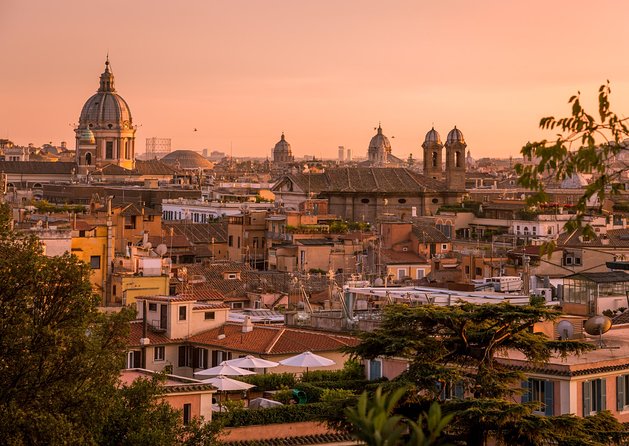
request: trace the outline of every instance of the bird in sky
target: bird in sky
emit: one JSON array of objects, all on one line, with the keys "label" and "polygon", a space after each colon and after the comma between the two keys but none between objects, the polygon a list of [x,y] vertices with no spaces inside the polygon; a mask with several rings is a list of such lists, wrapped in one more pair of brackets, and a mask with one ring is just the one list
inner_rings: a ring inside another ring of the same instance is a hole
[{"label": "bird in sky", "polygon": [[193,128],[195,129],[192,131],[197,132],[197,128]]}]

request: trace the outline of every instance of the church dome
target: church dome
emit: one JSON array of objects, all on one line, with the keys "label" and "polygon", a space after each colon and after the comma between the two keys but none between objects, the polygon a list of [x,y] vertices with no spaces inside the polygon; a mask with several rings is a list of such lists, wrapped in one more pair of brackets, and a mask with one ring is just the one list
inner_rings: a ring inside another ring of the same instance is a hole
[{"label": "church dome", "polygon": [[369,146],[369,152],[375,152],[383,149],[388,152],[391,152],[391,145],[388,138],[383,134],[380,124],[377,129],[377,133],[371,140]]},{"label": "church dome", "polygon": [[88,127],[94,129],[130,129],[132,125],[132,116],[128,105],[124,99],[116,93],[114,85],[114,77],[107,60],[105,64],[105,70],[100,77],[100,85],[97,93],[90,97],[86,102],[82,109],[79,120],[79,127],[84,128]]},{"label": "church dome", "polygon": [[280,153],[291,154],[291,147],[290,145],[285,139],[284,133],[282,133],[280,141],[275,144],[273,151],[275,153]]},{"label": "church dome", "polygon": [[433,128],[426,134],[424,143],[432,143],[441,144],[441,141],[439,133]]},{"label": "church dome", "polygon": [[95,142],[95,137],[93,133],[89,128],[82,129],[79,138],[80,143],[93,145],[97,142]]},{"label": "church dome", "polygon": [[212,169],[214,164],[198,153],[191,150],[176,150],[162,157],[161,161],[173,167],[177,167],[183,169]]},{"label": "church dome", "polygon": [[465,143],[464,137],[461,131],[455,127],[448,133],[447,138],[447,143],[451,144],[460,142],[461,143]]}]

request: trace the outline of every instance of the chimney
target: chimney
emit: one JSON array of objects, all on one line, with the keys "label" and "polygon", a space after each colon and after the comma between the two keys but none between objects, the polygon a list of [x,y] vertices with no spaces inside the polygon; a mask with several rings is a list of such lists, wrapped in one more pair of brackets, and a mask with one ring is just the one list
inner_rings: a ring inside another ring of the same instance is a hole
[{"label": "chimney", "polygon": [[252,331],[253,331],[253,324],[250,316],[246,316],[243,322],[242,331],[242,333],[248,333]]}]

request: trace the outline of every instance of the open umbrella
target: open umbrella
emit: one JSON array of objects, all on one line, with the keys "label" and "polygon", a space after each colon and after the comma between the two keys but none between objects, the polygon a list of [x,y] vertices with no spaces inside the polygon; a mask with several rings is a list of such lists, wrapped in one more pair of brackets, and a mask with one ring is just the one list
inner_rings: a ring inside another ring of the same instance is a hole
[{"label": "open umbrella", "polygon": [[255,369],[276,367],[280,364],[277,362],[271,361],[255,357],[251,355],[246,356],[241,358],[237,358],[225,361],[223,363],[233,366],[243,368],[257,368]]},{"label": "open umbrella", "polygon": [[309,367],[324,367],[334,365],[335,363],[334,361],[324,357],[315,354],[309,351],[300,354],[280,361],[280,364],[288,366],[297,367],[305,367],[307,372]]},{"label": "open umbrella", "polygon": [[220,365],[207,369],[196,372],[195,375],[206,376],[216,376],[221,375],[238,376],[242,376],[255,374],[255,372],[247,370],[234,366],[227,364],[224,360]]},{"label": "open umbrella", "polygon": [[202,382],[212,384],[219,392],[219,411],[222,411],[222,404],[220,404],[220,393],[226,391],[234,391],[247,390],[255,386],[250,384],[249,384],[229,378],[220,374],[219,376],[205,380]]}]

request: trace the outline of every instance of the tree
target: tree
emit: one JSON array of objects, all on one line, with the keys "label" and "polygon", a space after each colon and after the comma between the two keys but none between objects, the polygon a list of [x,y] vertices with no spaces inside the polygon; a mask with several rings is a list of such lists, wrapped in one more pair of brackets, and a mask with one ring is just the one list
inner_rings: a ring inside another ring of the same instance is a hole
[{"label": "tree", "polygon": [[434,446],[439,445],[446,446],[440,437],[444,429],[451,420],[453,415],[442,416],[440,406],[436,402],[431,405],[428,413],[422,413],[416,422],[403,416],[393,414],[394,409],[402,397],[406,389],[402,388],[390,393],[382,393],[382,388],[378,387],[373,398],[370,400],[366,391],[360,396],[356,407],[345,408],[345,414],[350,427],[349,429],[357,440],[369,446],[396,446],[400,445],[417,446]]},{"label": "tree", "polygon": [[535,192],[528,202],[533,205],[549,201],[544,185],[550,179],[561,181],[579,173],[593,174],[593,180],[585,189],[575,206],[575,217],[566,223],[566,230],[582,228],[585,236],[593,236],[594,232],[588,224],[583,225],[584,217],[588,213],[592,198],[597,198],[600,207],[605,197],[618,194],[622,189],[626,173],[629,166],[621,157],[629,148],[626,140],[629,134],[626,118],[622,118],[610,109],[610,86],[608,81],[598,89],[598,119],[586,112],[581,103],[580,92],[570,98],[571,110],[570,115],[559,119],[552,116],[542,118],[539,125],[542,130],[560,130],[554,140],[544,140],[527,143],[521,150],[524,159],[532,164],[517,164],[515,168],[519,178],[519,183]]},{"label": "tree", "polygon": [[[35,444],[106,444],[117,428],[126,429],[125,437],[115,444],[137,444],[129,438],[148,429],[159,431],[166,437],[183,439],[182,423],[180,414],[174,410],[166,411],[160,399],[162,390],[157,386],[139,382],[127,387],[119,386],[119,374],[124,362],[130,320],[136,316],[129,308],[110,315],[97,310],[99,298],[93,294],[89,279],[90,267],[73,256],[47,257],[43,255],[40,242],[34,237],[17,235],[11,228],[10,207],[0,203],[0,434],[3,444],[16,445]],[[119,426],[118,421],[125,418],[137,417],[160,422],[147,425]],[[141,405],[131,403],[143,400]]]},{"label": "tree", "polygon": [[[491,304],[479,305],[463,303],[455,306],[443,307],[428,305],[413,307],[402,305],[387,305],[380,327],[373,331],[360,334],[361,344],[347,350],[353,354],[366,359],[381,357],[400,357],[408,359],[409,369],[397,380],[404,385],[410,384],[415,387],[407,396],[402,412],[413,420],[431,401],[444,400],[448,391],[455,388],[469,397],[443,401],[443,410],[447,413],[456,412],[455,420],[447,430],[452,441],[463,440],[469,445],[484,445],[490,437],[504,444],[539,444],[539,438],[554,439],[560,445],[583,419],[578,419],[563,432],[555,428],[551,418],[534,415],[533,411],[540,407],[535,403],[517,404],[513,397],[521,392],[518,384],[523,378],[523,374],[499,361],[498,354],[510,350],[520,351],[532,364],[544,364],[554,352],[561,355],[578,354],[593,348],[586,343],[572,340],[561,341],[548,339],[544,334],[532,332],[537,322],[556,320],[561,312],[542,305],[515,306],[508,304]],[[508,442],[516,433],[523,439],[529,437],[531,441]],[[617,431],[622,430],[617,423]]]}]

